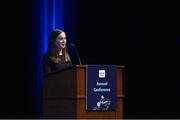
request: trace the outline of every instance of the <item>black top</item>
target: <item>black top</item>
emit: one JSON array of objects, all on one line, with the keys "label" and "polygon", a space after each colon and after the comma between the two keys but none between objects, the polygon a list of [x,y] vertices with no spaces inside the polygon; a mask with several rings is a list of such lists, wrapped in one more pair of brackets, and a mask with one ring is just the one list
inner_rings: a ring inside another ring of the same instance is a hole
[{"label": "black top", "polygon": [[59,63],[55,63],[50,60],[49,56],[45,55],[44,58],[44,66],[43,64],[44,68],[44,74],[46,74],[57,71],[62,70],[66,68],[68,68],[72,66],[72,62],[66,62],[65,59],[65,55],[59,55],[61,62]]}]

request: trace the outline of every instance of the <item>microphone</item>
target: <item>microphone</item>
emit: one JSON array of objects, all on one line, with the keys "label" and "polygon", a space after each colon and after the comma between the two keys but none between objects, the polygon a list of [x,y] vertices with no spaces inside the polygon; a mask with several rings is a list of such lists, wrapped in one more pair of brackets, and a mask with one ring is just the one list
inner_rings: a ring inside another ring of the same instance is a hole
[{"label": "microphone", "polygon": [[82,65],[81,59],[80,59],[78,51],[75,44],[74,43],[70,43],[70,47],[71,45],[75,50],[76,54],[78,58],[79,64]]}]

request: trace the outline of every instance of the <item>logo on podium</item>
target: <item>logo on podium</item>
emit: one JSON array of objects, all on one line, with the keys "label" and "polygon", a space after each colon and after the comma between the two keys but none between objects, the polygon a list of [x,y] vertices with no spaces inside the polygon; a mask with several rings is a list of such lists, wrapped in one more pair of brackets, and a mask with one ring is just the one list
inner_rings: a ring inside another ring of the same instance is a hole
[{"label": "logo on podium", "polygon": [[86,68],[86,110],[89,111],[100,111],[115,110],[117,105],[116,94],[116,73],[116,66],[114,65],[87,65]]},{"label": "logo on podium", "polygon": [[107,71],[103,70],[99,70],[99,78],[105,78],[105,72]]}]

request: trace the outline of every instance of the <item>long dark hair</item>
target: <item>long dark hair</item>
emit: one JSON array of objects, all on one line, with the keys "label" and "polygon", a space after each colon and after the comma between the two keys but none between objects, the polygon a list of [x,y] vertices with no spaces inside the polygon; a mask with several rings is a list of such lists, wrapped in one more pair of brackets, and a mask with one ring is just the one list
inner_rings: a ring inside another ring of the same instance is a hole
[{"label": "long dark hair", "polygon": [[[48,55],[52,61],[57,60],[59,63],[60,61],[60,60],[58,56],[59,56],[59,53],[60,49],[56,48],[55,43],[55,41],[59,34],[64,33],[62,32],[66,33],[62,30],[58,29],[54,30],[53,30],[50,35],[49,39],[48,50]],[[62,49],[62,52],[65,56],[65,60],[66,62],[70,62],[71,60],[69,55],[68,52],[67,45],[66,47]]]}]

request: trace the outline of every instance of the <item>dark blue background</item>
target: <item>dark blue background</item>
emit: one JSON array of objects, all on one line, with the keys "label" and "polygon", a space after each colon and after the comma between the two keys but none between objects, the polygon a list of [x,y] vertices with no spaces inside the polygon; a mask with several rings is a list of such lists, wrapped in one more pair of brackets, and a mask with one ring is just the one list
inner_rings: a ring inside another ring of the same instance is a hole
[{"label": "dark blue background", "polygon": [[[91,110],[96,106],[98,101],[100,100],[102,94],[103,95],[105,99],[106,98],[110,100],[111,101],[111,105],[109,106],[109,110],[115,110],[117,106],[117,92],[116,70],[116,66],[114,65],[87,65],[86,74],[87,75],[86,82],[86,99],[87,97],[86,106],[87,110]],[[108,92],[94,92],[93,88],[99,89],[98,88],[110,89],[112,91]],[[99,70],[104,70],[106,71],[105,76],[105,78],[99,78]],[[108,82],[108,85],[106,86],[97,86],[97,82],[104,82],[102,83]]]}]

